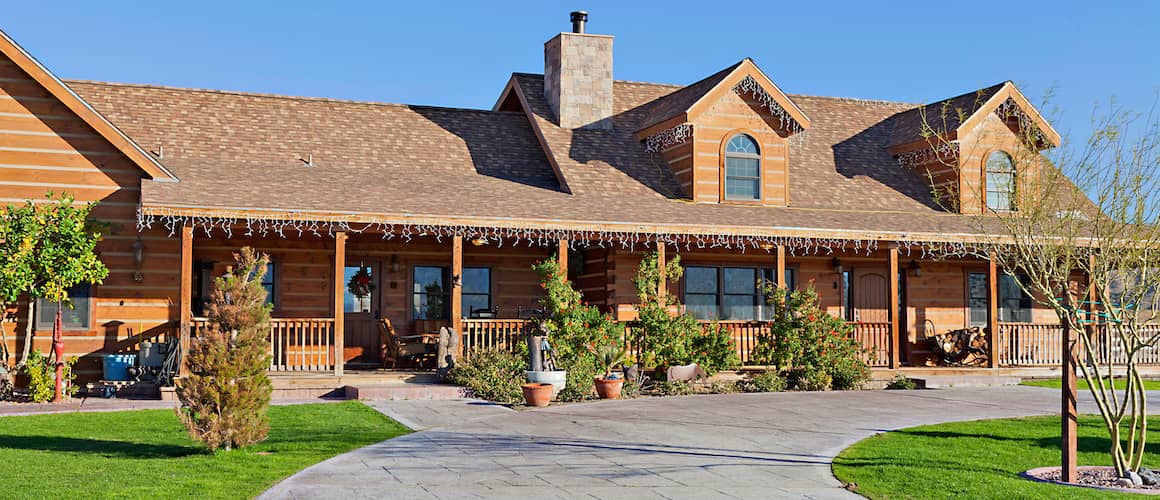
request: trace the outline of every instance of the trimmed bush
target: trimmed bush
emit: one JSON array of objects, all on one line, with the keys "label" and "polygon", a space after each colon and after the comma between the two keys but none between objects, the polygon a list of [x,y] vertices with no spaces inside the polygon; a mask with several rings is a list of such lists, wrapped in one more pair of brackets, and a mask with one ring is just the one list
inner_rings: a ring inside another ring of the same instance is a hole
[{"label": "trimmed bush", "polygon": [[785,378],[775,371],[766,371],[742,380],[737,383],[738,388],[744,392],[756,393],[763,392],[780,392],[785,390],[788,384]]},{"label": "trimmed bush", "polygon": [[788,293],[768,285],[765,289],[767,300],[773,307],[774,316],[769,333],[760,335],[751,356],[756,363],[776,367],[788,380],[791,386],[798,390],[860,389],[869,378],[870,370],[864,359],[866,351],[859,341],[852,336],[853,326],[827,313],[819,304],[818,295],[813,288]]},{"label": "trimmed bush", "polygon": [[[55,393],[55,367],[50,357],[43,354],[36,349],[30,351],[23,369],[29,379],[28,389],[30,401],[41,403],[53,401]],[[74,382],[75,378],[72,368],[78,358],[70,358],[63,366],[63,381],[66,395],[71,396],[75,395],[78,389]]]},{"label": "trimmed bush", "polygon": [[208,313],[209,327],[192,341],[186,360],[190,374],[177,382],[177,394],[181,404],[177,411],[193,439],[202,443],[212,450],[244,447],[265,440],[269,431],[268,410],[273,387],[267,373],[270,362],[268,335],[271,305],[266,302],[267,293],[261,283],[270,259],[246,247],[235,255],[236,267],[215,281]]},{"label": "trimmed bush", "polygon": [[525,379],[526,362],[523,356],[508,350],[491,348],[473,351],[470,355],[460,360],[450,372],[446,381],[470,389],[476,397],[502,404],[518,404],[524,402],[520,386]]},{"label": "trimmed bush", "polygon": [[887,390],[911,390],[916,389],[917,385],[912,379],[901,374],[898,374],[890,381],[886,387]]}]

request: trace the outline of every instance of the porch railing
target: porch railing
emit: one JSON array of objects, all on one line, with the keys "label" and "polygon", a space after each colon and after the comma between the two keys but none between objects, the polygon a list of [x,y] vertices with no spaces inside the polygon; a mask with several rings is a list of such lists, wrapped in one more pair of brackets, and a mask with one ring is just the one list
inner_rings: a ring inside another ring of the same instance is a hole
[{"label": "porch railing", "polygon": [[[1062,362],[1062,347],[1063,327],[1057,324],[1000,323],[998,341],[999,364],[1003,366],[1060,366]],[[1124,363],[1126,359],[1126,352],[1113,326],[1103,325],[1097,327],[1096,342],[1097,363]],[[1160,350],[1149,348],[1140,351],[1135,358],[1138,364],[1160,364]],[[1142,325],[1142,334],[1148,336],[1160,333],[1160,324]]]},{"label": "porch railing", "polygon": [[[334,320],[330,318],[271,318],[270,323],[270,332],[268,336],[271,363],[269,369],[273,371],[330,371],[334,369],[336,358],[334,350]],[[195,339],[208,328],[208,319],[196,318],[192,322],[191,335]]]},{"label": "porch railing", "polygon": [[528,319],[464,319],[463,324],[462,347],[464,353],[469,353],[475,350],[496,348],[511,349],[515,347],[515,343],[524,341],[523,336],[529,323]]},{"label": "porch railing", "polygon": [[891,323],[885,322],[862,322],[854,324],[853,337],[858,340],[867,351],[865,359],[871,367],[888,367],[890,362],[891,342]]},{"label": "porch railing", "polygon": [[[511,349],[524,339],[530,321],[525,319],[464,319],[463,324],[462,345],[464,353],[470,353],[475,350],[492,348]],[[871,366],[876,367],[888,366],[890,350],[890,323],[856,323],[852,335],[863,344],[868,351],[866,359]],[[769,323],[758,321],[730,320],[716,322],[719,326],[729,333],[742,364],[754,364],[751,354],[757,345],[760,336],[769,333]],[[712,322],[702,322],[702,328],[711,328]],[[630,333],[633,326],[632,322],[626,325]],[[636,355],[635,346],[630,346],[630,351]]]}]

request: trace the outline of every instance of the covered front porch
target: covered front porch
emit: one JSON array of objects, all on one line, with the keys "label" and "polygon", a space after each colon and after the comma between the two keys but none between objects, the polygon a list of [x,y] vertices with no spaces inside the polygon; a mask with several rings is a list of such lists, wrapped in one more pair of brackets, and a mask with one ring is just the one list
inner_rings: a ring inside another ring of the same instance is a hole
[{"label": "covered front porch", "polygon": [[[974,368],[1059,366],[1061,330],[1049,311],[1034,308],[1014,314],[1006,309],[1020,304],[1003,294],[996,264],[985,261],[923,258],[921,253],[886,244],[876,248],[796,255],[790,246],[773,244],[751,248],[702,248],[645,242],[633,247],[567,239],[512,239],[424,235],[399,238],[364,232],[277,238],[202,236],[185,226],[181,231],[181,318],[177,325],[183,348],[207,323],[201,315],[214,277],[226,272],[233,251],[246,244],[272,256],[267,286],[274,306],[269,334],[272,372],[344,374],[344,370],[431,369],[434,357],[386,365],[383,351],[389,324],[400,337],[431,334],[446,326],[459,335],[461,355],[481,348],[514,346],[526,334],[542,293],[531,267],[534,262],[554,256],[588,301],[604,308],[631,329],[634,317],[632,280],[643,252],[657,250],[662,260],[679,254],[688,274],[681,282],[662,285],[707,325],[717,323],[729,331],[743,366],[755,364],[750,355],[760,335],[769,330],[759,292],[737,291],[734,278],[776,281],[784,290],[815,286],[827,311],[852,323],[853,334],[867,349],[867,360],[873,368],[938,367],[928,337],[954,329],[981,326],[986,338],[986,354]],[[1142,361],[1160,364],[1160,357],[1149,351]],[[1114,357],[1118,351],[1109,340],[1102,352]],[[356,278],[362,279],[364,294],[356,293]],[[1002,321],[1007,316],[1031,321]]]}]

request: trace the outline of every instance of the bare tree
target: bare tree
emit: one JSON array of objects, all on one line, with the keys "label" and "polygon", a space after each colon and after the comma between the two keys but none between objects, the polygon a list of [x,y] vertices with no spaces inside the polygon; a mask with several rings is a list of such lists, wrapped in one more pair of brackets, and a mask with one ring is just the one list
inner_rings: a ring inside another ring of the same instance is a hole
[{"label": "bare tree", "polygon": [[[1112,463],[1121,478],[1139,470],[1146,447],[1147,401],[1138,367],[1141,354],[1156,348],[1160,338],[1160,293],[1160,228],[1157,224],[1160,213],[1160,165],[1157,161],[1160,132],[1155,116],[1127,111],[1112,101],[1108,107],[1099,108],[1092,114],[1093,134],[1086,142],[1055,149],[1046,139],[1048,125],[1031,110],[1007,103],[992,112],[971,138],[949,133],[975,113],[989,96],[980,94],[973,104],[929,106],[924,109],[922,137],[941,154],[924,168],[931,179],[935,198],[952,211],[961,212],[974,238],[964,252],[980,258],[996,260],[998,267],[1038,303],[1054,311],[1061,322],[1080,334],[1071,353],[1095,400],[1110,437]],[[1007,145],[1001,152],[1010,160],[1010,175],[1006,175],[1005,160],[994,154],[1005,140]],[[946,182],[938,173],[953,170],[955,182]]]}]

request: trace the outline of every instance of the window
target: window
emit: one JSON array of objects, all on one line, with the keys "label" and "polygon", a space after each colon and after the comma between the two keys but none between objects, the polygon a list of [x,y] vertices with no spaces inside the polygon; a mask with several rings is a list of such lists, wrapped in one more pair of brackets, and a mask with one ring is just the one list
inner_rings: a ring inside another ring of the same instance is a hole
[{"label": "window", "polygon": [[989,285],[986,273],[978,272],[972,272],[968,274],[968,282],[967,289],[969,313],[969,326],[976,327],[983,327],[987,326],[989,313],[988,290]]},{"label": "window", "polygon": [[273,305],[276,304],[276,265],[272,260],[267,263],[266,272],[263,276],[261,282],[261,286],[266,290],[267,294],[265,303]]},{"label": "window", "polygon": [[[450,320],[451,294],[451,276],[449,267],[427,266],[415,266],[413,270],[413,298],[412,303],[413,319],[424,320]],[[491,273],[489,268],[465,267],[461,279],[462,312],[465,317],[473,311],[490,310],[492,306],[491,293]]]},{"label": "window", "polygon": [[448,268],[444,267],[422,266],[414,266],[413,271],[413,319],[422,320],[438,320],[450,318],[450,290],[448,284],[450,280]]},{"label": "window", "polygon": [[731,200],[756,201],[761,199],[760,149],[756,141],[747,134],[739,134],[732,137],[726,145],[725,152],[724,199]]},{"label": "window", "polygon": [[1017,322],[1030,323],[1032,319],[1032,299],[1024,290],[1020,282],[1027,283],[1027,277],[1022,275],[1017,278],[1009,275],[1000,275],[999,284],[999,295],[1000,321],[1007,322]]},{"label": "window", "polygon": [[480,311],[490,311],[492,307],[491,298],[491,274],[489,268],[463,268],[462,306],[463,314],[469,317],[474,313]]},{"label": "window", "polygon": [[[62,305],[62,329],[67,330],[87,330],[91,328],[91,285],[84,284],[69,288],[68,293],[72,307],[67,303]],[[36,330],[49,331],[53,329],[57,307],[56,303],[46,299],[38,299],[36,305]]]},{"label": "window", "polygon": [[1015,210],[1016,186],[1015,168],[1012,158],[1006,153],[1002,151],[996,151],[989,155],[986,162],[986,196],[987,208],[992,210],[1007,211]]},{"label": "window", "polygon": [[763,313],[764,297],[761,290],[759,277],[767,280],[773,271],[754,268],[714,267],[704,267],[690,266],[685,270],[685,299],[686,309],[698,319],[707,320],[713,319],[730,320],[755,320],[767,316]]},{"label": "window", "polygon": [[[792,268],[786,268],[784,278],[786,286],[785,293],[787,298],[797,287],[797,278],[796,269]],[[776,273],[776,269],[771,268],[761,269],[762,281],[770,286],[777,287]],[[763,295],[759,308],[759,312],[758,316],[760,320],[772,320],[774,311],[772,307],[765,303]]]}]

